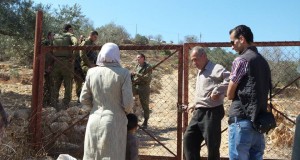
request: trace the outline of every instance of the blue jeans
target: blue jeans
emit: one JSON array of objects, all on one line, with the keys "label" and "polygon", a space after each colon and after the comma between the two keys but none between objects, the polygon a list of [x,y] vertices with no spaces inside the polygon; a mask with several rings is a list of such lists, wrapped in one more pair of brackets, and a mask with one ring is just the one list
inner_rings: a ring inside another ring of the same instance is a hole
[{"label": "blue jeans", "polygon": [[265,135],[261,134],[255,130],[254,129],[251,121],[246,119],[238,120],[235,117],[235,123],[230,124],[229,127],[229,156],[230,160],[262,160],[263,158],[264,151],[265,147],[265,143],[264,136]]}]

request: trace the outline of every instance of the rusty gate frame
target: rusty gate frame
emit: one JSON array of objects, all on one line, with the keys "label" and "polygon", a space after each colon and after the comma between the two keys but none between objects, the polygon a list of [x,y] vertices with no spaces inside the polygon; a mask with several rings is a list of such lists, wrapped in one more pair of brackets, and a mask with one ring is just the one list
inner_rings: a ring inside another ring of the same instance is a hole
[{"label": "rusty gate frame", "polygon": [[[43,11],[38,11],[36,15],[36,21],[35,36],[34,49],[33,70],[32,93],[32,108],[29,126],[29,131],[31,134],[30,140],[31,138],[32,145],[36,150],[40,151],[43,145],[42,138],[42,130],[41,125],[42,121],[43,95],[43,86],[45,66],[45,53],[54,50],[81,50],[85,49],[96,50],[100,50],[102,46],[63,46],[65,47],[57,46],[41,46],[42,36],[42,31]],[[183,45],[157,45],[153,46],[141,45],[119,45],[120,50],[174,50],[176,51],[166,57],[161,61],[152,67],[156,67],[178,52],[178,89],[177,106],[178,110],[177,115],[177,152],[176,154],[171,151],[162,143],[147,131],[143,129],[143,131],[173,155],[175,157],[140,155],[140,158],[144,160],[153,159],[153,158],[158,160],[163,159],[174,160],[178,160],[182,159],[182,114],[181,109],[183,93],[182,91],[183,79]],[[69,126],[69,128],[59,133],[52,138],[51,141],[56,139],[63,133],[73,127],[77,123],[81,121],[79,119],[78,121]],[[88,117],[88,114],[81,119]],[[47,145],[51,143],[47,143]]]}]

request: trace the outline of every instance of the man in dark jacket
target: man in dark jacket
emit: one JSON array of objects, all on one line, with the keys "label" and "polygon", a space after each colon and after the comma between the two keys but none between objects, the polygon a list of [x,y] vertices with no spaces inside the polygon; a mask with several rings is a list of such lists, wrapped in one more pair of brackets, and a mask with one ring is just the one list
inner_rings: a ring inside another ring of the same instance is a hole
[{"label": "man in dark jacket", "polygon": [[229,31],[231,41],[232,49],[238,52],[239,56],[233,61],[227,93],[228,100],[233,100],[229,110],[229,121],[228,119],[229,127],[229,158],[233,160],[243,160],[254,159],[259,160],[263,158],[265,144],[264,135],[260,133],[253,128],[253,123],[256,119],[258,114],[267,110],[268,93],[271,86],[271,74],[269,66],[267,62],[258,51],[256,47],[252,45],[253,39],[253,34],[250,28],[244,25],[240,25]]}]

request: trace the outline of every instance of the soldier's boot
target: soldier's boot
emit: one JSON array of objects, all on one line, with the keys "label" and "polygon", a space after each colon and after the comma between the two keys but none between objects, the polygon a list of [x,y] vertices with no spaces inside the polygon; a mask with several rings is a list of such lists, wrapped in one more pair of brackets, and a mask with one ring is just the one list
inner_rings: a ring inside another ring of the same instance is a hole
[{"label": "soldier's boot", "polygon": [[147,129],[148,125],[148,119],[145,119],[142,125],[142,128]]},{"label": "soldier's boot", "polygon": [[80,98],[81,90],[78,90],[80,91],[76,91],[78,92],[76,93],[78,98],[77,101],[78,104],[80,104]]}]

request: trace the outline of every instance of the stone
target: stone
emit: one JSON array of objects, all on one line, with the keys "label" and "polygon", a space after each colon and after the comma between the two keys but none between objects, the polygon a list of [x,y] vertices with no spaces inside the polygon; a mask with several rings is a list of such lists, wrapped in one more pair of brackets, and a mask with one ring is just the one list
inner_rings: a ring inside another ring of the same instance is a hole
[{"label": "stone", "polygon": [[58,119],[59,115],[58,115],[55,113],[51,114],[50,114],[43,116],[45,117],[41,117],[43,118],[43,123],[49,126]]},{"label": "stone", "polygon": [[70,116],[61,116],[57,118],[56,121],[59,122],[63,122],[72,123],[72,120]]},{"label": "stone", "polygon": [[79,114],[81,115],[85,115],[89,113],[91,109],[91,108],[88,107],[84,105],[83,104],[82,108],[80,108]]},{"label": "stone", "polygon": [[42,116],[48,115],[51,114],[55,114],[56,113],[56,109],[53,107],[46,107],[48,108],[43,108],[42,111]]},{"label": "stone", "polygon": [[84,134],[85,134],[86,129],[86,125],[75,125],[73,130],[77,133]]},{"label": "stone", "polygon": [[59,117],[62,116],[69,116],[67,112],[64,110],[60,110],[62,111],[57,112],[57,114]]},{"label": "stone", "polygon": [[57,149],[66,150],[77,150],[81,147],[80,146],[75,144],[64,142],[56,141]]},{"label": "stone", "polygon": [[74,130],[74,128],[69,131],[71,132],[66,132],[66,136],[67,135],[69,140],[68,142],[76,144],[79,144],[84,142],[84,135],[83,133],[79,133],[79,132]]},{"label": "stone", "polygon": [[18,119],[27,120],[30,116],[30,109],[22,109],[15,111],[13,117],[13,118]]},{"label": "stone", "polygon": [[42,128],[43,133],[43,137],[48,137],[51,136],[49,137],[53,136],[53,131],[52,133],[51,129],[49,125],[43,125]]},{"label": "stone", "polygon": [[61,135],[57,138],[57,141],[64,142],[69,142],[69,140],[68,136],[67,136],[63,134]]},{"label": "stone", "polygon": [[52,132],[55,133],[60,132],[66,130],[69,126],[67,122],[55,122],[51,124],[50,127]]},{"label": "stone", "polygon": [[75,107],[71,107],[66,110],[66,112],[70,115],[68,116],[74,117],[79,114],[79,113],[81,109],[79,107],[73,106]]},{"label": "stone", "polygon": [[88,115],[86,118],[82,119],[85,115],[79,115],[77,116],[73,119],[74,123],[80,120],[81,121],[77,124],[82,124],[86,125],[88,120]]}]

